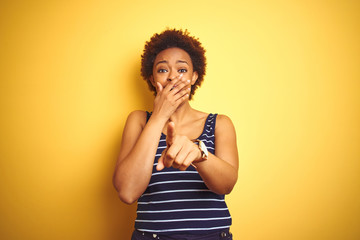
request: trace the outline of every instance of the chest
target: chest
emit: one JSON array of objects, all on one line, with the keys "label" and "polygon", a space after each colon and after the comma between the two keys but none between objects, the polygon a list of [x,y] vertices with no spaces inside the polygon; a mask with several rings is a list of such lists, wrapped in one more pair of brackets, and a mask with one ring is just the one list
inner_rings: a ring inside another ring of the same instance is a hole
[{"label": "chest", "polygon": [[[191,140],[199,138],[199,137],[203,132],[206,126],[207,120],[206,118],[202,119],[199,119],[187,122],[188,123],[180,124],[175,124],[175,128],[176,134],[184,136]],[[167,124],[166,124],[163,129],[163,134],[167,135]]]}]

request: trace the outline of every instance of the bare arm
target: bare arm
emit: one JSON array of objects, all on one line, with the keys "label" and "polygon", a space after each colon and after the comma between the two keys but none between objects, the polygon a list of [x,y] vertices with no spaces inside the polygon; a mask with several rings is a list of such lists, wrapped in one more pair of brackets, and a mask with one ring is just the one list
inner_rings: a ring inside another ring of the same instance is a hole
[{"label": "bare arm", "polygon": [[208,159],[205,161],[194,163],[198,171],[208,188],[214,192],[221,194],[229,194],[232,190],[237,180],[238,176],[238,154],[236,140],[236,135],[234,127],[229,117],[222,115],[217,116],[217,121],[215,129],[215,155],[209,153]]},{"label": "bare arm", "polygon": [[160,121],[151,117],[145,126],[146,118],[146,113],[141,111],[135,111],[130,114],[125,125],[119,157],[117,162],[113,178],[114,185],[119,194],[120,199],[124,202],[130,204],[137,200],[145,190],[150,180],[157,147],[164,124]]}]

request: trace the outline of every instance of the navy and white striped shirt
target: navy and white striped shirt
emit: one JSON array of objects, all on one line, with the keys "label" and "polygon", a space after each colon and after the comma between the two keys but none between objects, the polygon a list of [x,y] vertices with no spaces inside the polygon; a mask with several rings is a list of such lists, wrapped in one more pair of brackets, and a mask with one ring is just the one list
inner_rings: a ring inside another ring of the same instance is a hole
[{"label": "navy and white striped shirt", "polygon": [[[135,222],[135,228],[140,231],[167,234],[205,234],[229,228],[232,222],[231,217],[224,199],[224,195],[219,195],[209,190],[196,170],[192,165],[185,172],[171,167],[157,172],[156,167],[159,158],[162,152],[166,147],[166,135],[162,134],[159,143],[155,158],[150,182],[146,190],[138,200],[137,214],[137,218]],[[215,154],[215,134],[214,136],[216,118],[217,114],[209,114],[206,120],[204,128],[202,133],[198,139],[204,142],[209,152]],[[147,113],[147,120],[152,113]]]}]

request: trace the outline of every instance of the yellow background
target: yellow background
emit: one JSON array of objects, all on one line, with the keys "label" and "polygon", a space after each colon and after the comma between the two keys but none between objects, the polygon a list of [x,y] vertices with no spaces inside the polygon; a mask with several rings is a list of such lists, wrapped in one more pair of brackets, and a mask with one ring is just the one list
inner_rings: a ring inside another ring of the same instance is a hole
[{"label": "yellow background", "polygon": [[233,218],[232,230],[236,240],[351,240],[360,239],[360,3],[356,1],[227,1],[203,1],[197,0],[163,1],[79,1],[2,0],[0,4],[0,105],[1,109],[0,150],[0,240],[19,239],[87,239],[130,239],[137,206],[122,204],[112,186],[111,178],[121,139],[123,126],[129,112],[136,109],[152,109],[152,96],[140,75],[140,56],[145,42],[153,33],[162,31],[167,27],[186,28],[201,40],[207,50],[208,68],[203,86],[196,93],[192,106],[203,111],[223,113],[231,117],[236,127],[240,162],[238,183],[227,199]]}]

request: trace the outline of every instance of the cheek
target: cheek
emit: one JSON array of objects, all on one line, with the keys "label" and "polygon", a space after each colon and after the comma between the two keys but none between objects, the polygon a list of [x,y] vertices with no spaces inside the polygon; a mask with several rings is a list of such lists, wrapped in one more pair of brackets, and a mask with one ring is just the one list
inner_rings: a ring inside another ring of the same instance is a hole
[{"label": "cheek", "polygon": [[157,75],[159,74],[154,73],[153,76],[154,82],[161,82],[162,81],[161,78],[162,80],[161,76]]},{"label": "cheek", "polygon": [[167,82],[166,78],[154,78],[154,83],[156,84],[158,81],[164,88],[166,86]]},{"label": "cheek", "polygon": [[161,83],[165,82],[167,78],[163,76],[154,76],[155,83],[156,82],[160,82]]}]

